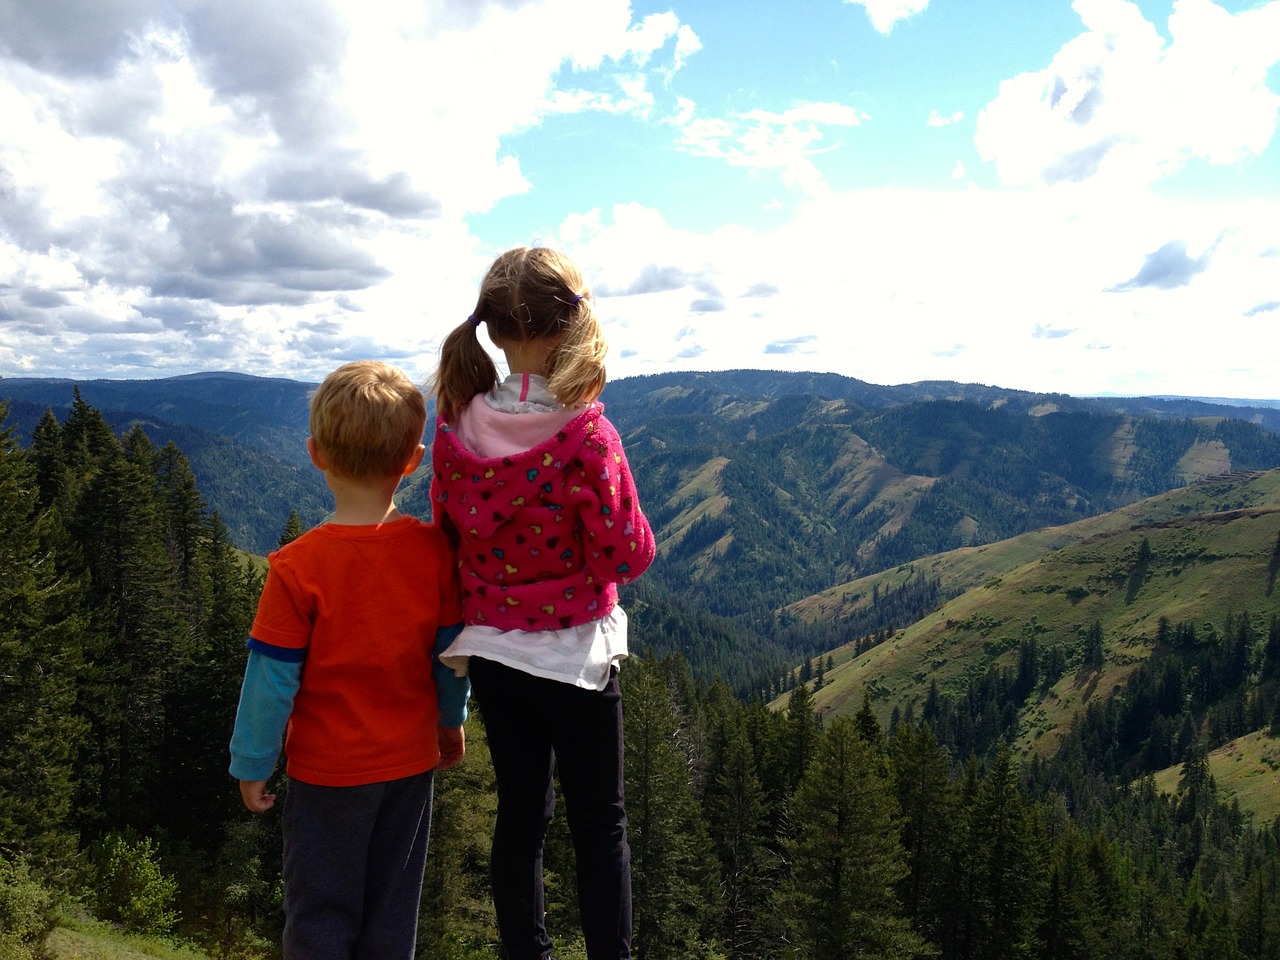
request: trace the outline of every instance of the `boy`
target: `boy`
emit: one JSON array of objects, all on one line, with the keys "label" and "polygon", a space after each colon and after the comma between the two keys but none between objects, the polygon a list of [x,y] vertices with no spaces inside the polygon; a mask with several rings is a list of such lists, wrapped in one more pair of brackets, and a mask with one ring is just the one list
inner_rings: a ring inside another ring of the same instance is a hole
[{"label": "boy", "polygon": [[405,374],[382,363],[346,363],[327,377],[311,399],[308,451],[335,496],[331,519],[273,553],[248,646],[250,651],[232,740],[230,768],[250,812],[270,810],[276,798],[264,791],[285,738],[289,787],[283,815],[284,953],[285,958],[412,958],[432,799],[433,770],[454,766],[463,756],[467,683],[435,660],[460,629],[461,614],[452,552],[440,528],[400,514],[392,499],[400,479],[416,469],[424,453],[425,399]]}]

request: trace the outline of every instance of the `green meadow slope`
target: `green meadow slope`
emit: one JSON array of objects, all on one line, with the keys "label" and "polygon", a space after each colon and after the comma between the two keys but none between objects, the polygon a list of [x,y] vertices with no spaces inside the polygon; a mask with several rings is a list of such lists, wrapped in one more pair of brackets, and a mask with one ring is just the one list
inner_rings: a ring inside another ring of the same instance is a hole
[{"label": "green meadow slope", "polygon": [[[837,622],[913,576],[936,577],[953,600],[861,653],[855,639],[835,651],[813,702],[821,715],[829,717],[858,711],[866,694],[883,724],[895,709],[919,713],[934,683],[940,693],[963,697],[970,684],[994,667],[1017,668],[1020,642],[1034,638],[1041,650],[1060,649],[1069,668],[1052,684],[1038,689],[1021,709],[1017,747],[1023,755],[1049,756],[1073,721],[1090,703],[1120,691],[1131,673],[1156,651],[1159,622],[1219,623],[1228,614],[1272,615],[1280,611],[1280,470],[1220,477],[1151,498],[1105,515],[979,547],[951,551],[830,589],[787,608],[796,619]],[[1105,638],[1101,668],[1085,669],[1082,654],[1087,633],[1096,621]],[[1258,747],[1251,771],[1266,768],[1261,756],[1280,756],[1280,751]],[[1280,798],[1274,770],[1267,787],[1260,792]]]}]

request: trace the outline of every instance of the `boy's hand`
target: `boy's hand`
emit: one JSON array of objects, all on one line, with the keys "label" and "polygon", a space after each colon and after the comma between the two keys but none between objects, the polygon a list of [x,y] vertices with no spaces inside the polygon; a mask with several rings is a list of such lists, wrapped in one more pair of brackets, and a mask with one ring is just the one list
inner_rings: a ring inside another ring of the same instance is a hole
[{"label": "boy's hand", "polygon": [[243,801],[247,809],[255,813],[261,813],[272,808],[275,802],[276,796],[265,792],[266,780],[252,781],[240,781],[239,783]]},{"label": "boy's hand", "polygon": [[465,731],[463,726],[449,728],[438,728],[438,744],[440,751],[440,760],[437,766],[437,770],[447,769],[456,765],[461,761],[465,753]]}]

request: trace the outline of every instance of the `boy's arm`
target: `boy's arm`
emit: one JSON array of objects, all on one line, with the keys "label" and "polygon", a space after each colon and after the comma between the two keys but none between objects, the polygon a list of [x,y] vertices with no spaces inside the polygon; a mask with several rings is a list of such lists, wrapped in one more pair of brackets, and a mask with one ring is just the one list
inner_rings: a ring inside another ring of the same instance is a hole
[{"label": "boy's arm", "polygon": [[458,677],[451,668],[441,662],[439,658],[462,630],[461,623],[438,628],[432,658],[432,670],[437,696],[437,734],[440,759],[436,769],[443,770],[454,766],[461,761],[465,753],[465,733],[463,725],[467,715],[467,702],[470,692],[469,678],[465,675]]},{"label": "boy's arm", "polygon": [[275,797],[264,792],[266,781],[274,770],[281,748],[284,732],[301,679],[304,651],[285,650],[249,639],[250,650],[230,747],[231,757],[230,774],[241,782],[241,791],[246,807],[255,812],[270,809]]},{"label": "boy's arm", "polygon": [[463,625],[459,623],[438,628],[432,656],[432,674],[436,690],[438,715],[437,724],[439,728],[460,728],[467,718],[467,703],[470,693],[470,682],[467,676],[456,676],[453,669],[440,661],[440,656],[457,637],[461,631]]}]

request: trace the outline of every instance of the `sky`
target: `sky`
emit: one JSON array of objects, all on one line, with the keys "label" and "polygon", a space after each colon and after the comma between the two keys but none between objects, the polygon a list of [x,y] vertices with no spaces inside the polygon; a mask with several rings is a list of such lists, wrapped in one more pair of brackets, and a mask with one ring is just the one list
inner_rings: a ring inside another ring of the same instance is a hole
[{"label": "sky", "polygon": [[832,372],[880,384],[946,380],[1069,393],[1280,399],[1280,0],[733,0],[0,0],[0,377],[153,378],[216,370],[315,381],[346,360],[376,357],[428,379],[444,336],[470,314],[483,271],[500,251],[519,244],[559,247],[580,264],[606,328],[609,377],[737,368]]}]

